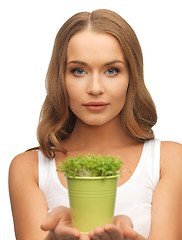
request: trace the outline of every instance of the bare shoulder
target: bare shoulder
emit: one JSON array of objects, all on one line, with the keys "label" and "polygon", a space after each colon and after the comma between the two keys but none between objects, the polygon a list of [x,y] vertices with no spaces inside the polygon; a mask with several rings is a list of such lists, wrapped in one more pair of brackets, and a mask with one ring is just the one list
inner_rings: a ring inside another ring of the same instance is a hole
[{"label": "bare shoulder", "polygon": [[162,156],[164,156],[168,158],[181,158],[182,156],[182,144],[175,142],[166,141],[162,141],[161,144],[161,152]]},{"label": "bare shoulder", "polygon": [[38,176],[38,155],[37,151],[29,151],[20,154],[15,157],[12,161],[9,168],[9,176],[13,178],[18,177],[26,177],[30,176],[37,180]]},{"label": "bare shoulder", "polygon": [[161,143],[161,172],[162,170],[164,174],[166,171],[170,172],[174,174],[176,171],[176,173],[180,170],[181,173],[182,165],[182,144],[176,142],[164,141],[162,142]]}]

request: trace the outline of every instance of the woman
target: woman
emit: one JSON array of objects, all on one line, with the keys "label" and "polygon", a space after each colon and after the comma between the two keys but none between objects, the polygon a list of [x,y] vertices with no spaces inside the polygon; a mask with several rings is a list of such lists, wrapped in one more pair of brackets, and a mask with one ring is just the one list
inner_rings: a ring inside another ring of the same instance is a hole
[{"label": "woman", "polygon": [[[19,155],[12,161],[9,174],[10,195],[14,220],[16,236],[18,240],[65,239],[98,239],[107,240],[111,239],[118,240],[126,239],[137,240],[151,239],[164,240],[179,240],[182,236],[182,177],[181,173],[182,165],[182,147],[179,143],[155,141],[152,129],[157,120],[155,106],[145,86],[143,78],[143,60],[140,46],[135,34],[129,25],[116,13],[106,10],[97,10],[91,13],[84,12],[75,15],[64,24],[57,35],[46,79],[47,95],[42,108],[37,134],[40,145],[40,151],[29,151]],[[89,152],[104,155],[121,156],[126,169],[130,168],[131,172],[125,170],[119,182],[114,222],[105,226],[99,226],[87,235],[83,235],[76,229],[71,226],[70,211],[68,207],[68,197],[64,175],[56,172],[57,163],[69,156],[83,155]]]}]

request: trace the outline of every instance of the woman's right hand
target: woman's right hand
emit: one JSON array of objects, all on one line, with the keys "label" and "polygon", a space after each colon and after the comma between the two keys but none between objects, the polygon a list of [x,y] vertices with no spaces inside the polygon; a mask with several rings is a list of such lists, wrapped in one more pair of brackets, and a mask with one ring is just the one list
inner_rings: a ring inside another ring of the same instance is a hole
[{"label": "woman's right hand", "polygon": [[46,239],[49,240],[49,239],[62,240],[77,240],[75,239],[84,240],[89,240],[89,239],[88,235],[82,235],[78,229],[72,227],[72,224],[70,210],[69,208],[63,206],[59,206],[48,213],[47,217],[41,226],[41,229],[45,231],[51,231]]}]

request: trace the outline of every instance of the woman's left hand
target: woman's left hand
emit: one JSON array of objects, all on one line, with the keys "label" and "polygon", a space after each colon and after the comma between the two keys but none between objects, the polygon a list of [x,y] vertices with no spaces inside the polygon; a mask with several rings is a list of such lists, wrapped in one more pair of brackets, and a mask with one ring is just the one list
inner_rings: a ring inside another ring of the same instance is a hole
[{"label": "woman's left hand", "polygon": [[90,232],[89,235],[90,239],[93,240],[135,240],[139,240],[138,237],[139,236],[135,231],[133,228],[133,225],[131,219],[127,216],[123,215],[119,215],[115,217],[114,216],[114,220],[113,224],[108,224],[102,227],[98,227]]}]

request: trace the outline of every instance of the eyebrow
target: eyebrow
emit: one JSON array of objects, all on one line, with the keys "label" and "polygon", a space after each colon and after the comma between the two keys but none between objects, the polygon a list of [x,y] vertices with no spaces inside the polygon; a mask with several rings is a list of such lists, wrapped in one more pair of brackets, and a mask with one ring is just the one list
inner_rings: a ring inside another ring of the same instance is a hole
[{"label": "eyebrow", "polygon": [[[117,63],[121,63],[124,64],[124,62],[120,60],[115,60],[108,62],[103,65],[106,66]],[[82,61],[71,61],[66,64],[69,64],[73,63],[82,65],[87,66],[87,63],[86,63]]]}]

